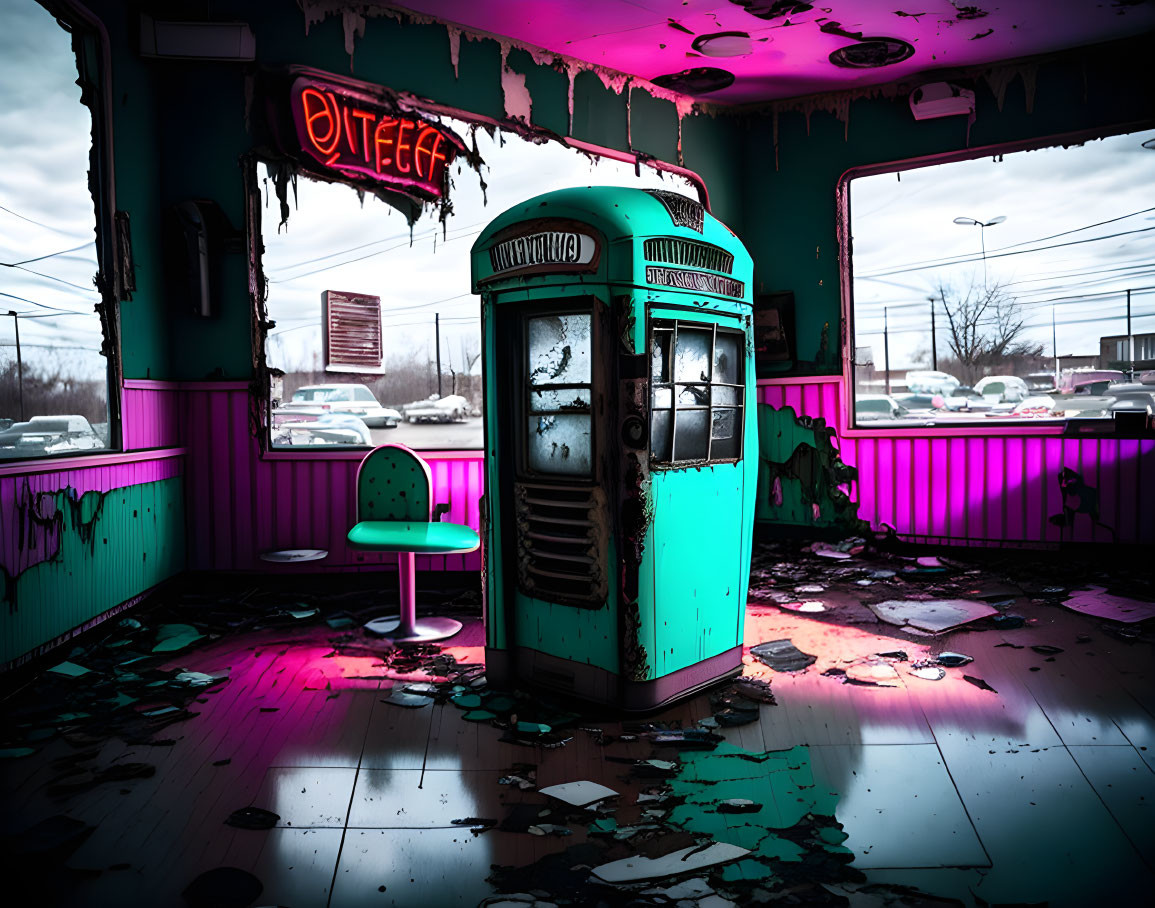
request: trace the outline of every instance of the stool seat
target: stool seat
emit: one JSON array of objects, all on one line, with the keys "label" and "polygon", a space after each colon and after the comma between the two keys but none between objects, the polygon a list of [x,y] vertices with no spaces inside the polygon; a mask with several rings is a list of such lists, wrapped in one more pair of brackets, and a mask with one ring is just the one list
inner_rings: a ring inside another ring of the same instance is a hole
[{"label": "stool seat", "polygon": [[351,545],[360,549],[383,551],[411,552],[422,554],[466,553],[474,551],[481,545],[478,533],[468,526],[450,523],[370,520],[359,522],[348,531],[347,538]]},{"label": "stool seat", "polygon": [[368,453],[358,469],[356,484],[357,496],[356,523],[347,533],[348,544],[355,549],[398,553],[399,615],[372,620],[365,626],[368,632],[390,637],[395,641],[431,641],[451,637],[462,628],[461,622],[449,617],[416,618],[415,554],[468,553],[480,548],[479,534],[469,526],[440,521],[441,516],[451,510],[449,503],[432,506],[432,476],[428,463],[404,445],[383,445]]}]

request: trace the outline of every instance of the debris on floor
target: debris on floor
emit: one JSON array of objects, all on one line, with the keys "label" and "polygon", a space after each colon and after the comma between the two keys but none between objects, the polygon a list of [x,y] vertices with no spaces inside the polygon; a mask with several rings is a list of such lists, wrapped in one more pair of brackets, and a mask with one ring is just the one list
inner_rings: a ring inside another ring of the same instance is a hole
[{"label": "debris on floor", "polygon": [[1085,614],[1126,624],[1131,624],[1147,620],[1155,616],[1155,602],[1141,600],[1109,594],[1103,587],[1092,586],[1088,589],[1072,591],[1061,604],[1066,608]]},{"label": "debris on floor", "polygon": [[948,600],[889,600],[869,604],[869,608],[882,620],[900,627],[906,626],[934,634],[940,633],[980,619],[998,615],[998,610],[984,602],[973,600],[952,599]]},{"label": "debris on floor", "polygon": [[786,672],[801,671],[816,661],[816,657],[802,652],[795,647],[789,639],[781,639],[767,642],[751,647],[750,651],[752,655],[775,671]]}]

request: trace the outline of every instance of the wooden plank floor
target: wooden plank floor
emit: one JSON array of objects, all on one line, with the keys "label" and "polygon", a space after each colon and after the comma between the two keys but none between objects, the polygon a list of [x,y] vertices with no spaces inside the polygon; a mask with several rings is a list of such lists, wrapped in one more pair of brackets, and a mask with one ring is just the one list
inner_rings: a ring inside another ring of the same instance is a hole
[{"label": "wooden plank floor", "polygon": [[[623,792],[622,804],[632,804],[638,785],[612,757],[651,757],[648,743],[600,745],[580,730],[566,747],[548,750],[502,743],[497,728],[468,721],[451,705],[406,709],[381,702],[391,684],[374,656],[334,656],[323,628],[236,635],[188,653],[171,664],[194,670],[231,669],[230,681],[198,703],[199,717],[173,727],[173,747],[139,747],[110,740],[101,747],[100,761],[147,761],[158,766],[154,777],[103,785],[65,798],[47,794],[51,760],[72,751],[56,740],[33,758],[3,761],[4,832],[65,812],[97,829],[67,860],[68,871],[46,882],[41,905],[180,905],[182,889],[201,872],[220,866],[236,866],[258,875],[266,889],[255,905],[470,907],[494,891],[485,880],[493,864],[520,866],[585,839],[584,828],[566,840],[492,831],[476,836],[452,821],[466,817],[502,818],[515,803],[544,804],[543,797],[496,781],[516,762],[537,763],[539,786],[588,778]],[[1034,623],[1014,631],[955,632],[938,638],[915,638],[882,626],[840,626],[762,605],[748,608],[747,644],[787,637],[818,661],[804,672],[780,675],[748,657],[747,673],[771,681],[779,704],[762,706],[760,722],[722,731],[730,742],[754,752],[808,745],[815,779],[841,795],[836,811],[858,866],[873,881],[910,885],[967,903],[1119,904],[1155,886],[1155,680],[1149,645],[1112,638],[1094,620],[1054,606],[1022,606]],[[975,661],[936,683],[909,676],[900,664],[896,687],[849,686],[821,673],[866,655],[899,648],[915,659],[942,650],[963,651]],[[275,829],[249,832],[223,825],[230,812],[250,804],[282,815]],[[703,694],[652,717],[692,725],[712,711]],[[451,645],[462,661],[480,659],[481,627],[474,619]],[[594,710],[589,722],[617,736],[622,727]],[[1034,643],[1062,647],[1053,660],[1028,648]],[[973,686],[963,674],[984,679],[996,692]]]}]

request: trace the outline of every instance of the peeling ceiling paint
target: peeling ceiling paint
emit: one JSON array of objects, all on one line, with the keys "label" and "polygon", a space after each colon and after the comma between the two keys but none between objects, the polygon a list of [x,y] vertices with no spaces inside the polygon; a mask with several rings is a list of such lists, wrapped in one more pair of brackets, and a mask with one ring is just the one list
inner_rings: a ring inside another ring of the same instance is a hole
[{"label": "peeling ceiling paint", "polygon": [[[410,0],[402,5],[382,2],[340,3],[335,0],[303,0],[309,17],[340,10],[345,20],[347,45],[354,27],[364,28],[359,15],[411,11],[426,21],[439,21],[512,42],[530,51],[537,62],[555,65],[554,56],[566,58],[565,68],[589,68],[618,93],[627,78],[645,82],[655,96],[661,90],[647,84],[657,78],[701,67],[706,62],[735,74],[733,85],[691,97],[712,104],[748,104],[876,86],[938,68],[979,66],[1132,36],[1155,28],[1155,2],[1144,0],[1124,5],[1094,0],[1018,0],[1014,2],[965,4],[959,0],[927,0],[912,7],[893,0],[827,0],[822,4],[760,0],[596,0],[537,0],[532,5],[519,0]],[[830,55],[861,41],[905,41],[915,49],[910,58],[878,68],[841,68],[830,63]],[[749,33],[751,52],[734,57],[704,57],[692,47],[698,37],[725,31]]]}]

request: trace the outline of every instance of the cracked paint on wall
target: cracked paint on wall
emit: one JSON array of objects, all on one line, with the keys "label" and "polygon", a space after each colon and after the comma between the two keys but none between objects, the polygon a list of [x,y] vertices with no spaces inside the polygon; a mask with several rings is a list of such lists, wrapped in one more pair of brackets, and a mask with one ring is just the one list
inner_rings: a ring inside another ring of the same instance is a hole
[{"label": "cracked paint on wall", "polygon": [[[446,29],[449,55],[455,78],[459,77],[460,49],[461,37],[474,41],[497,40],[501,51],[501,78],[506,118],[529,125],[532,100],[524,75],[512,70],[507,63],[509,52],[513,47],[525,51],[536,65],[548,67],[565,74],[568,80],[569,131],[572,136],[574,108],[574,86],[577,75],[585,71],[594,73],[606,89],[620,95],[637,87],[655,98],[674,104],[678,126],[677,159],[682,164],[682,124],[685,117],[695,113],[717,114],[716,106],[698,101],[691,97],[656,85],[644,79],[531,45],[519,44],[443,22],[435,17],[403,9],[378,7],[341,0],[301,0],[306,36],[312,27],[332,15],[340,15],[342,22],[345,52],[349,57],[352,71],[356,40],[364,37],[367,17],[389,18],[401,24],[433,25]],[[629,131],[629,108],[627,94],[627,135]]]},{"label": "cracked paint on wall", "polygon": [[24,491],[9,500],[0,516],[5,543],[0,549],[0,600],[6,606],[0,626],[0,666],[11,664],[30,651],[79,627],[115,607],[134,598],[185,568],[182,479],[179,475],[162,480],[103,490],[83,490],[70,486],[46,492],[33,489],[27,476],[20,479]]},{"label": "cracked paint on wall", "polygon": [[792,407],[775,408],[766,404],[759,404],[758,415],[760,460],[756,520],[824,528],[836,528],[860,535],[867,527],[858,517],[857,505],[849,496],[850,485],[857,480],[857,470],[842,461],[833,443],[835,429],[827,425],[825,418],[798,416]]}]

